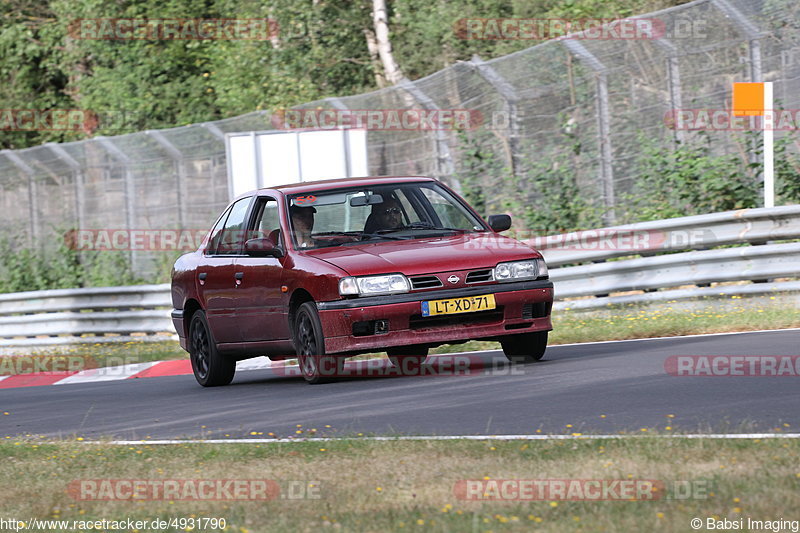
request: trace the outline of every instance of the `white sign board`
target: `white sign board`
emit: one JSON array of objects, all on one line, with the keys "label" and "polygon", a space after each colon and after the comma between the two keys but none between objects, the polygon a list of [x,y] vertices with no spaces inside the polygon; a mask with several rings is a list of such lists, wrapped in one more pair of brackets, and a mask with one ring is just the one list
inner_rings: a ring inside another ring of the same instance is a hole
[{"label": "white sign board", "polygon": [[225,138],[228,170],[229,192],[231,199],[249,190],[285,184],[317,180],[368,176],[366,130],[343,129],[336,130],[290,132],[286,131],[248,132],[227,134]]}]

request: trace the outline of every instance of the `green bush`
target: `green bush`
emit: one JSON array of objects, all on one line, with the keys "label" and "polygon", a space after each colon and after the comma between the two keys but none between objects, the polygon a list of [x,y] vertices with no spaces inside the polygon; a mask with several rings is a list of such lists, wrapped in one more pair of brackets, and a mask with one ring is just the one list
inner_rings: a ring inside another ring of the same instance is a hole
[{"label": "green bush", "polygon": [[701,132],[695,141],[678,145],[673,149],[665,148],[662,143],[641,139],[641,156],[637,162],[637,175],[632,192],[623,198],[631,209],[624,217],[629,221],[661,219],[755,207],[760,206],[760,189],[756,173],[760,165],[744,164],[738,155],[714,155],[711,151],[711,143],[707,134]]},{"label": "green bush", "polygon": [[[131,285],[152,282],[143,280],[133,274],[128,253],[123,251],[102,251],[80,252],[72,248],[63,240],[59,238],[57,246],[50,248],[34,248],[26,246],[22,237],[0,239],[0,293],[69,288]],[[55,232],[61,235],[65,233]]]}]

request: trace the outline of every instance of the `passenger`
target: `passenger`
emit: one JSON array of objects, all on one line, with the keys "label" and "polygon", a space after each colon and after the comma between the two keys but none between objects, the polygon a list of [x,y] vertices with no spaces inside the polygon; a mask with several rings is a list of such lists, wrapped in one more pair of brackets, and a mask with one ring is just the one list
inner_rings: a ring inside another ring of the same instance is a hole
[{"label": "passenger", "polygon": [[290,207],[291,222],[294,235],[298,248],[306,248],[316,246],[316,242],[311,236],[312,231],[314,224],[314,216],[316,209],[310,206],[297,206],[295,205]]}]

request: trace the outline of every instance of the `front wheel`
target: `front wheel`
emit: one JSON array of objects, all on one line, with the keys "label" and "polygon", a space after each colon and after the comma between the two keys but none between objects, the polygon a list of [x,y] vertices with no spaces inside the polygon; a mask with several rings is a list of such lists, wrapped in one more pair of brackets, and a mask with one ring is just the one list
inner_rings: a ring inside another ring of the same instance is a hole
[{"label": "front wheel", "polygon": [[295,320],[294,332],[295,338],[295,346],[298,358],[299,367],[304,378],[309,384],[318,384],[332,381],[342,373],[344,359],[331,355],[325,354],[325,346],[321,323],[314,302],[306,302],[299,307]]},{"label": "front wheel", "polygon": [[228,385],[233,379],[236,368],[236,361],[225,357],[218,351],[205,315],[203,311],[197,311],[192,317],[190,324],[189,339],[189,350],[191,363],[194,375],[198,383],[205,387]]},{"label": "front wheel", "polygon": [[427,346],[415,346],[403,346],[388,348],[387,354],[393,366],[399,369],[402,374],[418,374],[420,368],[426,361],[429,349]]},{"label": "front wheel", "polygon": [[541,360],[547,347],[548,331],[535,332],[515,335],[501,340],[502,348],[508,360],[514,363],[526,364]]}]

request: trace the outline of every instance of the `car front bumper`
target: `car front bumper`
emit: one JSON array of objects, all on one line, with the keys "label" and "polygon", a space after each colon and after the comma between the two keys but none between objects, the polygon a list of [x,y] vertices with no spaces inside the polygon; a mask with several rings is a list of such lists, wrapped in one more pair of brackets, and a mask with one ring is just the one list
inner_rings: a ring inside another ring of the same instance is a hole
[{"label": "car front bumper", "polygon": [[[441,344],[460,341],[495,338],[537,331],[548,331],[552,329],[550,316],[553,299],[553,283],[547,280],[490,284],[454,289],[423,291],[394,295],[356,298],[317,303],[325,337],[326,353],[356,352],[373,350],[381,351],[389,347],[417,344]],[[494,294],[496,310],[421,317],[422,301],[485,295]]]}]

